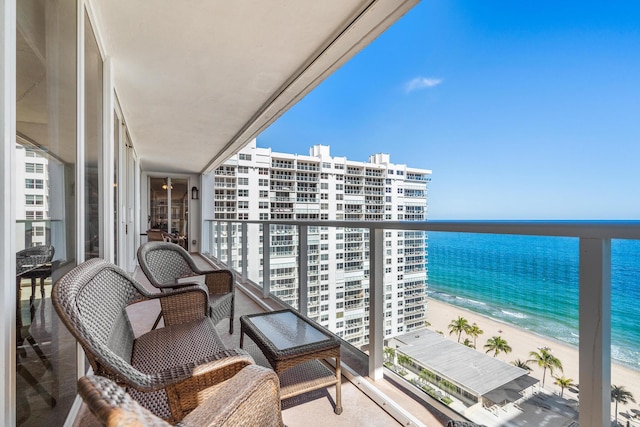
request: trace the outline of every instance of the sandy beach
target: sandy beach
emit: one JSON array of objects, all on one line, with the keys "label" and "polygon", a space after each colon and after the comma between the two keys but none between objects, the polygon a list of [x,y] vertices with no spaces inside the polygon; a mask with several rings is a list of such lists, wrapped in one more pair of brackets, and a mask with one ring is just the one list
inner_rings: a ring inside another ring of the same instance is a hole
[{"label": "sandy beach", "polygon": [[[459,316],[464,317],[471,324],[476,323],[484,333],[477,338],[477,350],[484,352],[484,346],[488,338],[498,335],[505,339],[512,348],[512,352],[508,354],[500,353],[497,358],[508,363],[517,359],[526,360],[530,359],[529,351],[536,351],[541,347],[549,347],[557,358],[561,360],[563,367],[563,372],[554,371],[554,375],[563,376],[573,379],[576,384],[579,380],[578,365],[578,352],[577,348],[535,334],[479,314],[428,298],[428,310],[427,318],[431,325],[429,329],[443,332],[445,337],[457,341],[457,334],[449,335],[448,325]],[[638,403],[632,403],[628,405],[618,405],[619,412],[640,408],[640,372],[617,364],[612,364],[611,376],[613,384],[621,385],[631,392]],[[559,393],[561,388],[553,384],[555,380],[547,369],[545,384],[545,389]],[[533,369],[530,375],[542,381],[543,370],[536,365],[532,365]],[[577,394],[565,389],[564,398],[575,398]],[[461,342],[466,338],[463,332]],[[612,417],[614,408],[612,403]]]}]

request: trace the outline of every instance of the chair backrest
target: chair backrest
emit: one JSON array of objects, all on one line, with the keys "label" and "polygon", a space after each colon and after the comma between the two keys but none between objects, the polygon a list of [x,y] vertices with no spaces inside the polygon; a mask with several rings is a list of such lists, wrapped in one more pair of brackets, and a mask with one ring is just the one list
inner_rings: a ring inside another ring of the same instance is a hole
[{"label": "chair backrest", "polygon": [[51,262],[52,259],[55,253],[55,248],[50,245],[43,245],[39,246],[35,246],[24,249],[16,253],[16,258],[17,270],[19,271],[23,265],[42,265]]},{"label": "chair backrest", "polygon": [[141,268],[153,286],[160,287],[166,287],[175,284],[176,279],[194,275],[198,270],[193,260],[187,251],[180,246],[173,243],[165,242],[149,242],[140,246],[137,253],[138,260]]},{"label": "chair backrest", "polygon": [[96,373],[100,375],[134,376],[142,374],[130,365],[133,345],[135,336],[125,308],[130,304],[144,297],[141,286],[122,269],[101,259],[96,258],[82,263],[66,274],[55,283],[52,290],[52,302],[61,320],[83,347]]},{"label": "chair backrest", "polygon": [[161,419],[143,407],[114,382],[106,378],[97,376],[86,376],[79,379],[78,384],[78,391],[90,410],[103,425],[110,426],[130,426],[165,427],[170,426],[170,424]]}]

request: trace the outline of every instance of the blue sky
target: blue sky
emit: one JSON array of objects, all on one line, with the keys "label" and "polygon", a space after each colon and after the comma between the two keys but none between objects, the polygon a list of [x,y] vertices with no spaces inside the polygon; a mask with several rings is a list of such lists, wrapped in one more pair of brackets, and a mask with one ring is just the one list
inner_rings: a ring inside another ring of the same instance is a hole
[{"label": "blue sky", "polygon": [[423,0],[416,7],[267,129],[257,140],[260,147],[272,147],[275,151],[306,154],[313,144],[331,145],[331,155],[365,161],[371,153],[389,152],[392,162],[433,170],[429,193],[429,219],[640,219],[640,1],[534,1]]}]

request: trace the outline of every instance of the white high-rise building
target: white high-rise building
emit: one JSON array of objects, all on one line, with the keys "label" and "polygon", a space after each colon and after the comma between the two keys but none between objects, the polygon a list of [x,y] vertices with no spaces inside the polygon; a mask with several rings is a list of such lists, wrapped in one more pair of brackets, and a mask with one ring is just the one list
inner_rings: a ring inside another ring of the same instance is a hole
[{"label": "white high-rise building", "polygon": [[[215,171],[215,218],[235,220],[279,220],[422,221],[427,220],[427,189],[431,171],[391,163],[389,154],[374,154],[365,162],[352,161],[342,157],[331,157],[329,146],[315,145],[308,156],[274,152],[267,148],[256,148],[255,141]],[[368,343],[369,229],[365,228],[321,227],[308,227],[308,316],[360,348]],[[425,232],[390,230],[385,232],[385,302],[385,338],[400,334],[425,326],[426,317],[425,291],[427,280],[427,237]],[[297,226],[276,224],[270,227],[270,288],[272,293],[296,308],[298,299]],[[262,229],[255,226],[258,231],[248,233],[250,252],[248,256],[249,278],[262,284]],[[234,268],[240,268],[241,254],[233,253]]]},{"label": "white high-rise building", "polygon": [[18,231],[16,235],[18,239],[17,246],[20,249],[36,246],[44,245],[47,240],[49,212],[49,203],[48,196],[49,192],[48,159],[40,155],[36,149],[26,148],[22,145],[16,145],[16,172],[17,176],[16,197],[17,202],[15,208]]}]

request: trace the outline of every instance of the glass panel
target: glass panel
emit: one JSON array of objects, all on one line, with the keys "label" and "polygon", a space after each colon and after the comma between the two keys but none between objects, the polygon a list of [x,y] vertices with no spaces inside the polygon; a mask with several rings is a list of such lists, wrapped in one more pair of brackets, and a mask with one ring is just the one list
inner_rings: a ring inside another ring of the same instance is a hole
[{"label": "glass panel", "polygon": [[100,238],[103,223],[101,190],[102,164],[103,123],[102,116],[103,99],[102,88],[103,83],[102,79],[103,69],[102,59],[98,47],[88,16],[85,13],[85,163],[85,259],[101,257],[103,249]]},{"label": "glass panel", "polygon": [[627,393],[631,393],[636,402],[640,402],[640,331],[638,327],[633,325],[640,325],[640,267],[640,240],[612,240],[611,247],[612,268],[611,283],[611,354],[612,361],[611,370],[612,394],[613,400],[611,408],[611,415],[623,424],[631,420],[631,425],[635,425],[640,415],[640,407],[634,405]]},{"label": "glass panel", "polygon": [[[481,410],[464,412],[476,423],[488,424],[490,420],[501,423],[544,425],[551,410],[557,425],[569,425],[578,421],[578,389],[570,384],[578,383],[578,269],[579,261],[578,238],[431,232],[429,236],[429,272],[428,309],[429,331],[421,331],[394,338],[388,347],[396,352],[393,359],[391,350],[386,351],[391,365],[424,391],[450,404],[468,408],[479,403]],[[439,348],[439,353],[422,351],[429,345]],[[455,381],[466,376],[466,381]],[[446,359],[437,354],[447,354]]]},{"label": "glass panel", "polygon": [[174,178],[170,179],[171,185],[170,191],[171,197],[171,228],[170,232],[172,241],[181,245],[186,249],[188,249],[188,211],[190,194],[188,187],[188,180],[184,179],[177,179]]},{"label": "glass panel", "polygon": [[294,347],[315,343],[326,340],[327,336],[312,325],[290,312],[283,312],[273,314],[259,315],[250,318],[251,322],[260,331],[272,342],[277,349],[282,350]]},{"label": "glass panel", "polygon": [[[168,191],[169,185],[166,178],[150,178],[150,185],[149,194],[150,206],[149,229],[168,232],[168,214]],[[156,233],[151,234],[147,233],[149,240],[161,240],[155,237]],[[157,236],[161,236],[158,232]]]},{"label": "glass panel", "polygon": [[17,289],[16,346],[16,403],[17,425],[62,425],[76,395],[76,342],[55,314],[50,300],[51,284],[76,264],[76,147],[77,135],[76,48],[77,44],[76,23],[77,13],[75,0],[59,0],[53,8],[46,2],[17,2],[16,112],[17,146],[15,163],[17,167],[16,239],[16,283]]}]

